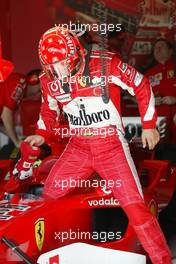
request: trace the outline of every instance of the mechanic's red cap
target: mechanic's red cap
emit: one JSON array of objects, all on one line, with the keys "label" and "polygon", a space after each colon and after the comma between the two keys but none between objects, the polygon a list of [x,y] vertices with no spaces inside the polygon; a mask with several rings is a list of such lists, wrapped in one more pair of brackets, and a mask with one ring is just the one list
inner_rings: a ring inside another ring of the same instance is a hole
[{"label": "mechanic's red cap", "polygon": [[26,77],[27,80],[27,84],[29,85],[33,85],[31,86],[36,85],[40,82],[39,76],[41,71],[42,70],[37,69],[35,70],[33,70],[27,74],[27,79]]}]

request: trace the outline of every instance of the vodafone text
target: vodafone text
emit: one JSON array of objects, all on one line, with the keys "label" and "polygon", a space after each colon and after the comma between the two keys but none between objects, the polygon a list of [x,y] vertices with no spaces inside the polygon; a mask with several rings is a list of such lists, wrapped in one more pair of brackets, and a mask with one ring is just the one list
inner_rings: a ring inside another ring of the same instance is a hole
[{"label": "vodafone text", "polygon": [[119,201],[118,200],[113,198],[112,196],[110,199],[101,198],[100,200],[96,199],[92,200],[88,200],[88,203],[90,207],[97,206],[117,206],[119,205]]}]

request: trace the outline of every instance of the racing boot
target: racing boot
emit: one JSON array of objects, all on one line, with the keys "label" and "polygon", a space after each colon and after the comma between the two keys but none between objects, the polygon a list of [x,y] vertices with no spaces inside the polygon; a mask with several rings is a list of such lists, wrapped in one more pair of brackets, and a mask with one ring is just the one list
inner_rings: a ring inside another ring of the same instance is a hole
[{"label": "racing boot", "polygon": [[145,250],[147,251],[153,264],[171,264],[171,254],[169,249],[166,243],[164,236],[161,231],[159,233],[160,227],[156,218],[152,217],[149,221],[142,225],[138,226],[133,226],[134,229]]},{"label": "racing boot", "polygon": [[172,263],[171,258],[171,253],[168,246],[164,236],[161,230],[158,222],[156,216],[152,215],[149,209],[145,204],[144,202],[139,202],[141,203],[132,204],[125,206],[124,209],[126,212],[128,216],[129,220],[133,227],[143,247],[148,254],[151,260],[152,264],[170,264]]}]

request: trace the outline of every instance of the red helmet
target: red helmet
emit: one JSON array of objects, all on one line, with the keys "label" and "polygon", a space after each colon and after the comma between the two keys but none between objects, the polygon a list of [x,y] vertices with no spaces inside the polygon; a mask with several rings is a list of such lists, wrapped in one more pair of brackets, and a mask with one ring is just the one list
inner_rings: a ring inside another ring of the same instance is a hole
[{"label": "red helmet", "polygon": [[39,45],[39,57],[44,71],[53,79],[61,79],[72,76],[83,71],[85,65],[85,61],[84,50],[77,38],[76,34],[63,27],[54,27],[44,33],[40,40]]}]

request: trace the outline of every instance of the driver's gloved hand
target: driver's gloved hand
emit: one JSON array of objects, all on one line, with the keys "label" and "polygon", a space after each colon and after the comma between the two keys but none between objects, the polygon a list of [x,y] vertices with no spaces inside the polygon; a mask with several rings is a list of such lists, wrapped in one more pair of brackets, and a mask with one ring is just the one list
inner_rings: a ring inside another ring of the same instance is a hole
[{"label": "driver's gloved hand", "polygon": [[20,159],[15,166],[12,172],[12,176],[19,179],[20,180],[24,180],[32,176],[33,171],[32,168],[33,163],[37,160],[40,154],[40,148],[33,146],[32,146],[27,142],[23,141],[21,144],[20,149],[21,153],[21,157]]}]

